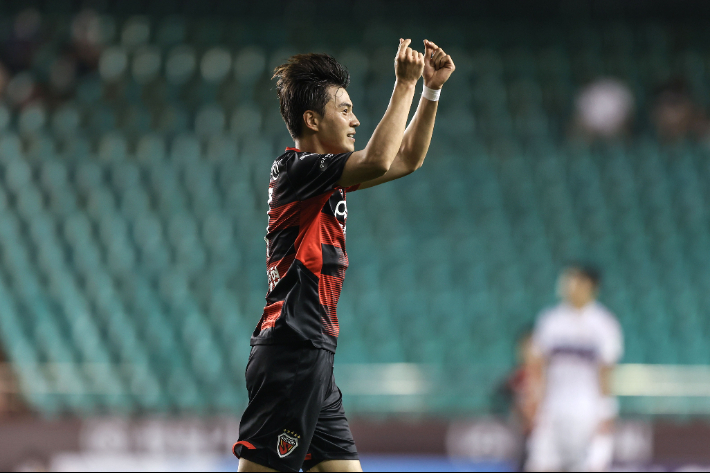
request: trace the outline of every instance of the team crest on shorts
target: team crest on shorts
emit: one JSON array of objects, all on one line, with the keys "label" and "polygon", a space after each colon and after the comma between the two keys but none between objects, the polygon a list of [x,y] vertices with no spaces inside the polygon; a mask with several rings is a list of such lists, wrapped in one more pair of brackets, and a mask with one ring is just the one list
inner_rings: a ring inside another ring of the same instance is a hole
[{"label": "team crest on shorts", "polygon": [[297,440],[301,437],[290,432],[286,433],[286,432],[278,436],[277,451],[280,458],[284,458],[288,456],[298,447],[299,441]]}]

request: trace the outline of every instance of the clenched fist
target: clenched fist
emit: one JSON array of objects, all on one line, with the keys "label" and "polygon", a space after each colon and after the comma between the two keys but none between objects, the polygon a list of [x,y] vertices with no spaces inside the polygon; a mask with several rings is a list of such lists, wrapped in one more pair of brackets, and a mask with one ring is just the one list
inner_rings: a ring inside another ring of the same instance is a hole
[{"label": "clenched fist", "polygon": [[444,50],[439,47],[434,43],[424,39],[425,53],[425,65],[423,73],[424,79],[424,84],[429,88],[437,90],[442,88],[444,84],[455,70],[455,65],[451,57],[444,52]]},{"label": "clenched fist", "polygon": [[410,48],[411,39],[400,39],[400,43],[395,62],[395,73],[398,82],[415,84],[422,75],[425,65],[425,60],[424,55]]}]

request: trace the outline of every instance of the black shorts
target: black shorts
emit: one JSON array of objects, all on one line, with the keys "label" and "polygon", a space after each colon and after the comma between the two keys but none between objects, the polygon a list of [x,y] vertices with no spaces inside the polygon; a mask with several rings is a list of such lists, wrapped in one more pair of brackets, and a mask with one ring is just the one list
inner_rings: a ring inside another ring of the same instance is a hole
[{"label": "black shorts", "polygon": [[232,450],[236,456],[279,471],[307,471],[327,460],[358,460],[358,455],[342,403],[342,394],[336,385],[333,373],[334,354],[328,351],[311,347],[280,345],[260,345],[252,348],[246,372],[246,382],[249,395],[249,404],[241,420],[239,441]]}]

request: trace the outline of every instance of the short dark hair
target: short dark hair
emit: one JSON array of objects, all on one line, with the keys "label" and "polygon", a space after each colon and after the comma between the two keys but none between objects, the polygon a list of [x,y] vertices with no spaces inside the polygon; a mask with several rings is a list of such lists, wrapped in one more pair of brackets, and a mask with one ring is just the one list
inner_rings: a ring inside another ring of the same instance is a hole
[{"label": "short dark hair", "polygon": [[330,99],[327,87],[334,86],[346,89],[350,82],[350,75],[347,69],[331,56],[327,54],[310,53],[292,56],[286,63],[276,68],[272,77],[277,80],[277,94],[280,101],[280,109],[282,116],[291,135],[295,139],[301,136],[303,131],[303,114],[310,109],[324,116],[326,104]]},{"label": "short dark hair", "polygon": [[599,288],[601,284],[602,280],[602,274],[598,267],[592,264],[584,262],[576,262],[568,265],[568,270],[572,270],[577,272],[585,278],[589,280],[593,284],[595,288]]}]

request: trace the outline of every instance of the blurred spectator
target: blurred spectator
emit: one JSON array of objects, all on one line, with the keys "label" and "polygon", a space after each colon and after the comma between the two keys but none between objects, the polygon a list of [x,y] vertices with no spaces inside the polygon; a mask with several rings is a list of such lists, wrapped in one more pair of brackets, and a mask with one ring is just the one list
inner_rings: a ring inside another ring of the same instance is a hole
[{"label": "blurred spectator", "polygon": [[84,10],[76,16],[72,24],[72,42],[73,58],[76,62],[78,75],[97,70],[102,44],[102,30],[101,19],[94,10]]},{"label": "blurred spectator", "polygon": [[5,66],[0,61],[0,101],[4,99],[7,87],[10,80],[10,76],[9,72]]},{"label": "blurred spectator", "polygon": [[[535,354],[533,347],[533,334],[532,327],[525,329],[518,340],[518,365],[505,382],[496,392],[493,404],[495,412],[499,414],[509,414],[511,423],[520,436],[522,445],[525,445],[533,428],[539,395],[534,390],[539,386],[534,382]],[[522,449],[518,465],[522,471],[526,462],[526,449]]]},{"label": "blurred spectator", "polygon": [[531,381],[533,364],[535,360],[533,346],[533,334],[532,330],[526,330],[520,339],[518,345],[518,359],[519,365],[508,381],[508,385],[513,395],[513,401],[512,408],[515,419],[525,437],[529,435],[533,426],[534,416],[537,408],[536,401],[539,397],[532,391],[537,387]]},{"label": "blurred spectator", "polygon": [[597,81],[587,86],[581,91],[576,100],[576,114],[575,123],[577,131],[587,140],[591,141],[600,140],[609,140],[618,138],[628,134],[632,121],[633,112],[635,107],[633,94],[623,82],[612,78],[605,78]]},{"label": "blurred spectator", "polygon": [[14,19],[12,32],[7,40],[2,46],[2,59],[7,68],[14,74],[26,70],[31,66],[34,55],[41,42],[41,17],[40,12],[33,8],[29,8],[19,13]]},{"label": "blurred spectator", "polygon": [[660,140],[670,144],[688,139],[694,139],[700,141],[706,141],[710,134],[710,129],[707,118],[702,110],[695,105],[689,85],[685,79],[677,77],[661,85],[656,89],[651,117],[655,128],[656,133]]},{"label": "blurred spectator", "polygon": [[70,98],[73,94],[77,79],[84,75],[97,70],[102,46],[101,18],[92,10],[84,10],[75,17],[71,26],[71,41],[67,43],[60,54],[51,65],[49,77],[49,90],[52,95],[60,100]]}]

